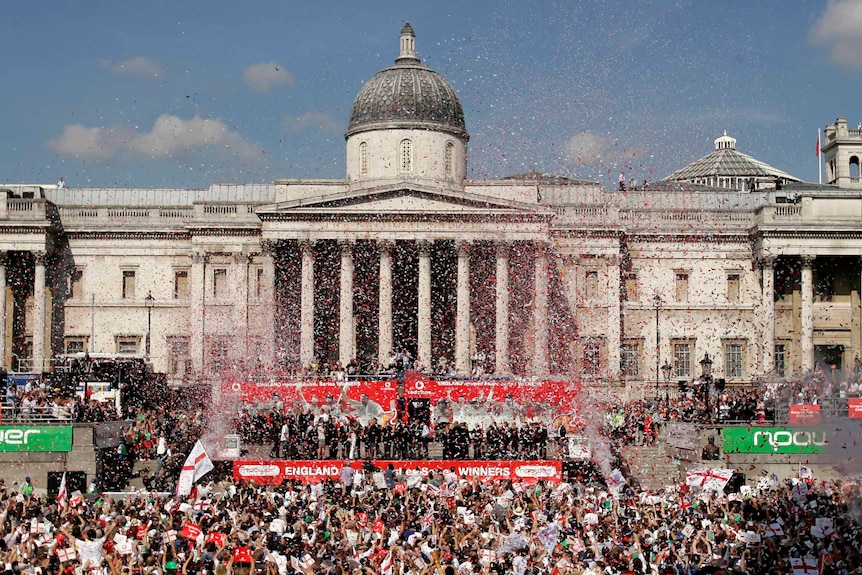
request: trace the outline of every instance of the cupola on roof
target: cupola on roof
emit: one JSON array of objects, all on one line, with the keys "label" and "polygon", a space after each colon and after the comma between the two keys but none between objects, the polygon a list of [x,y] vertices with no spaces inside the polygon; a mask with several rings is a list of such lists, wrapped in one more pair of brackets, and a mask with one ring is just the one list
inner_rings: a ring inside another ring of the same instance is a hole
[{"label": "cupola on roof", "polygon": [[750,178],[771,180],[778,179],[785,183],[801,181],[799,179],[785,172],[741,152],[736,149],[736,139],[727,135],[726,130],[722,136],[714,140],[714,151],[707,155],[676,171],[664,180],[669,181],[687,181],[701,183],[706,183],[711,178]]},{"label": "cupola on roof", "polygon": [[400,53],[394,65],[375,74],[362,88],[357,95],[352,107],[350,121],[345,137],[366,131],[386,129],[416,129],[446,132],[468,141],[469,137],[466,131],[463,109],[455,92],[443,77],[423,64],[415,53],[415,33],[408,22],[402,29],[400,35]]}]

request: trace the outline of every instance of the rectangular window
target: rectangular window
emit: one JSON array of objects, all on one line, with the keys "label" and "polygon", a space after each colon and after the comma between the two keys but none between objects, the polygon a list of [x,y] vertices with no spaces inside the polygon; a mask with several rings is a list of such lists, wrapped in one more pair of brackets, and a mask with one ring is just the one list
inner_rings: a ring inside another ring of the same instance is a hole
[{"label": "rectangular window", "polygon": [[693,341],[676,341],[672,343],[673,355],[673,359],[674,377],[679,379],[691,377],[692,356],[694,347]]},{"label": "rectangular window", "polygon": [[684,303],[688,301],[688,294],[689,274],[686,272],[676,272],[675,277],[675,289],[676,287],[675,297],[676,301]]},{"label": "rectangular window", "polygon": [[784,377],[786,370],[786,344],[776,344],[774,350],[774,366],[776,374],[780,377]]},{"label": "rectangular window", "polygon": [[122,299],[135,299],[135,286],[136,272],[132,270],[124,270],[122,273]]},{"label": "rectangular window", "polygon": [[637,377],[639,374],[639,356],[640,346],[638,342],[624,342],[621,347],[620,361],[621,361],[620,369],[623,377]]},{"label": "rectangular window", "polygon": [[225,297],[227,294],[227,268],[215,268],[213,271],[213,296],[216,298]]},{"label": "rectangular window", "polygon": [[724,345],[724,376],[728,379],[740,379],[743,377],[744,345],[742,342],[726,342]]},{"label": "rectangular window", "polygon": [[638,301],[639,298],[638,293],[638,282],[636,274],[629,274],[626,278],[625,283],[625,287],[628,301]]},{"label": "rectangular window", "polygon": [[69,279],[69,299],[79,299],[83,297],[83,269],[77,267],[72,269]]},{"label": "rectangular window", "polygon": [[585,275],[585,295],[586,299],[592,301],[598,298],[598,271],[587,271]]},{"label": "rectangular window", "polygon": [[227,368],[228,362],[228,340],[224,337],[213,337],[209,339],[209,344],[208,357],[211,370],[215,372],[222,372]]},{"label": "rectangular window", "polygon": [[116,336],[116,350],[118,354],[122,354],[135,355],[139,353],[140,340],[140,336]]},{"label": "rectangular window", "polygon": [[736,273],[727,275],[727,299],[728,303],[738,303],[740,300],[740,274]]},{"label": "rectangular window", "polygon": [[83,353],[87,351],[88,338],[81,336],[66,336],[64,340],[64,349],[66,354],[70,354]]},{"label": "rectangular window", "polygon": [[168,369],[169,373],[175,376],[183,376],[191,371],[190,350],[190,336],[172,336],[168,338]]},{"label": "rectangular window", "polygon": [[189,292],[188,271],[186,270],[176,270],[174,276],[174,299],[181,300],[188,299]]},{"label": "rectangular window", "polygon": [[254,295],[256,299],[261,299],[264,292],[264,269],[261,267],[259,267],[254,269],[254,276],[255,280],[254,287]]},{"label": "rectangular window", "polygon": [[601,367],[601,347],[599,341],[594,339],[588,339],[584,344],[583,350],[584,354],[583,359],[583,370],[585,375],[590,376],[594,376],[599,374]]}]

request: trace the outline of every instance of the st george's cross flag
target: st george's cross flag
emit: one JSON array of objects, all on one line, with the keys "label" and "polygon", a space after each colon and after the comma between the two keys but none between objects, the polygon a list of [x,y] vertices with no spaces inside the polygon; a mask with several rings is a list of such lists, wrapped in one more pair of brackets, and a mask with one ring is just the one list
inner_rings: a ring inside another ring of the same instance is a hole
[{"label": "st george's cross flag", "polygon": [[69,504],[68,499],[68,493],[66,483],[66,473],[64,470],[61,480],[58,493],[57,498],[58,507],[62,510],[66,508]]},{"label": "st george's cross flag", "polygon": [[214,468],[214,464],[207,454],[200,440],[198,440],[186,460],[184,464],[178,480],[176,491],[177,496],[184,497],[190,493],[195,483],[201,478]]},{"label": "st george's cross flag", "polygon": [[721,492],[734,474],[732,469],[714,468],[698,468],[687,471],[686,476],[686,485],[700,487],[704,490],[712,490],[717,492]]}]

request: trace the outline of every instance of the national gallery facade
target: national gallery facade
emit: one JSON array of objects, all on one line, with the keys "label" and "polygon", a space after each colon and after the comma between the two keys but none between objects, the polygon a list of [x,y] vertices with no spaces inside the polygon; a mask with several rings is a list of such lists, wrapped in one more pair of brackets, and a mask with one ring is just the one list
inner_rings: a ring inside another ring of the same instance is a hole
[{"label": "national gallery facade", "polygon": [[739,385],[759,380],[801,377],[819,367],[829,376],[849,375],[862,352],[862,185],[859,172],[862,130],[849,128],[842,117],[826,128],[822,151],[827,177],[824,185],[806,183],[738,151],[732,136],[717,137],[713,152],[662,180],[607,191],[598,183],[532,172],[492,181],[466,179],[467,128],[459,98],[446,80],[417,59],[414,32],[408,23],[401,32],[398,59],[372,77],[357,94],[346,131],[346,178],[328,180],[286,179],[263,185],[223,184],[201,189],[94,189],[39,185],[5,185],[0,210],[0,354],[7,369],[44,371],[65,354],[127,354],[145,357],[176,386],[226,370],[299,373],[311,366],[357,364],[366,371],[403,352],[430,371],[445,365],[460,376],[570,378],[592,385],[646,389],[700,376],[700,358],[710,356],[714,376]]}]

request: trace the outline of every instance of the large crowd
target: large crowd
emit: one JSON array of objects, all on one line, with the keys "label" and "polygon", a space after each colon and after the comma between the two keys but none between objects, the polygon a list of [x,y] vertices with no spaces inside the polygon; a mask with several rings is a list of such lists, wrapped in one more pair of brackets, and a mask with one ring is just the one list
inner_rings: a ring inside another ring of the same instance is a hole
[{"label": "large crowd", "polygon": [[265,574],[462,575],[584,575],[736,573],[780,575],[792,573],[793,563],[813,564],[811,573],[842,575],[862,572],[859,484],[791,480],[784,484],[766,480],[746,492],[726,494],[678,484],[659,491],[635,491],[624,485],[609,489],[605,483],[574,477],[560,484],[468,481],[452,471],[405,476],[374,469],[343,472],[340,480],[307,485],[290,482],[272,487],[205,478],[187,498],[142,491],[119,498],[96,492],[83,496],[74,492],[62,505],[23,486],[0,486],[0,549],[6,573],[47,574]]}]

